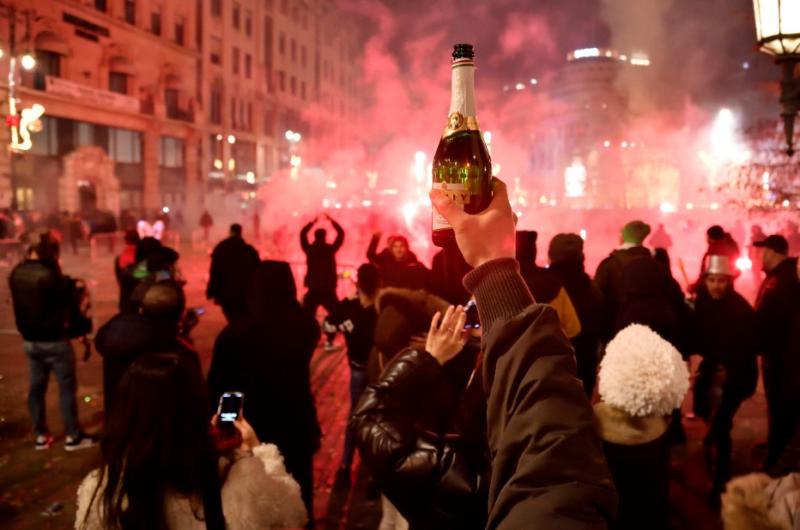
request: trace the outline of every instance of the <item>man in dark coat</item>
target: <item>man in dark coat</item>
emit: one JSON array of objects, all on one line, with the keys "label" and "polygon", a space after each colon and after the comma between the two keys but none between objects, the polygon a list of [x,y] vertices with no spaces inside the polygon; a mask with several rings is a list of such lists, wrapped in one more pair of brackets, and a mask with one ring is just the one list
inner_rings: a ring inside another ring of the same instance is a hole
[{"label": "man in dark coat", "polygon": [[[303,300],[303,307],[310,315],[316,317],[317,308],[322,305],[328,313],[332,312],[338,301],[337,292],[338,274],[337,276],[336,254],[343,244],[345,235],[341,226],[328,215],[324,214],[304,226],[300,233],[300,243],[307,260],[307,271],[304,283],[308,289]],[[336,236],[332,244],[327,243],[325,230],[321,228],[315,229],[313,242],[309,242],[308,235],[313,226],[322,219],[328,219],[336,232]],[[333,335],[329,333],[325,348],[329,350],[333,347],[332,341]]]},{"label": "man in dark coat", "polygon": [[246,300],[253,274],[260,261],[259,253],[242,239],[242,226],[234,223],[230,228],[230,236],[218,244],[212,252],[210,272],[206,295],[209,300],[213,300],[220,305],[229,323],[247,316]]},{"label": "man in dark coat", "polygon": [[772,235],[753,245],[762,249],[763,266],[767,275],[758,294],[756,305],[758,340],[763,359],[762,363],[765,392],[767,398],[769,417],[768,452],[764,466],[768,468],[776,463],[793,433],[798,421],[798,403],[800,399],[800,280],[798,276],[798,259],[788,257],[788,241],[781,235]]},{"label": "man in dark coat", "polygon": [[582,380],[586,394],[591,398],[596,381],[600,345],[602,312],[602,296],[584,269],[583,239],[578,234],[558,234],[551,240],[548,252],[550,264],[549,270],[558,275],[564,286],[576,310],[582,329],[577,336],[571,339],[575,351],[578,376]]},{"label": "man in dark coat", "polygon": [[407,238],[401,235],[393,235],[388,238],[387,247],[378,253],[377,248],[381,238],[381,232],[374,234],[368,246],[367,257],[369,261],[378,267],[383,285],[387,287],[394,287],[410,289],[428,289],[430,281],[430,271],[420,263],[416,255],[410,250]]},{"label": "man in dark coat", "polygon": [[113,404],[117,389],[128,367],[141,355],[162,352],[183,352],[190,358],[199,363],[197,354],[188,343],[179,337],[179,324],[185,308],[185,298],[181,286],[173,280],[166,280],[153,283],[145,287],[141,299],[139,311],[122,310],[98,330],[95,340],[95,345],[103,360],[104,411],[107,419],[113,408]]},{"label": "man in dark coat", "polygon": [[597,269],[594,280],[603,297],[604,311],[605,318],[603,324],[603,338],[607,343],[614,335],[614,328],[620,309],[623,287],[623,271],[628,264],[640,258],[652,258],[651,251],[643,246],[643,242],[650,233],[650,226],[639,220],[630,222],[623,227],[621,235],[621,246],[601,262]]},{"label": "man in dark coat", "polygon": [[[707,452],[711,453],[711,448],[715,445],[717,454],[713,472],[713,496],[719,496],[730,478],[731,432],[734,417],[741,403],[755,392],[758,374],[755,313],[749,303],[733,288],[733,267],[727,256],[712,256],[708,261],[708,267],[697,290],[694,317],[694,333],[696,350],[702,357],[694,387],[694,413],[709,423],[709,431],[704,442]],[[714,388],[721,388],[722,394],[718,404],[712,404]]]}]

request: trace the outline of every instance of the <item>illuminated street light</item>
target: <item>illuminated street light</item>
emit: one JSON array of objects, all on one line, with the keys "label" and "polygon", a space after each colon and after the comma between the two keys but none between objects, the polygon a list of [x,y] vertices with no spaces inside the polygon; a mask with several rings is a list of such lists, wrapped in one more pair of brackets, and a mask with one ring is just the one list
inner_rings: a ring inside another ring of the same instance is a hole
[{"label": "illuminated street light", "polygon": [[782,108],[781,116],[784,122],[784,129],[787,146],[787,153],[790,157],[794,154],[793,141],[795,117],[800,109],[800,81],[794,74],[796,65],[800,60],[800,0],[754,0],[754,6],[757,40],[761,51],[776,57],[776,63],[781,66],[783,73],[780,101]]},{"label": "illuminated street light", "polygon": [[36,59],[29,53],[27,53],[22,56],[20,60],[22,68],[29,71],[36,67]]},{"label": "illuminated street light", "polygon": [[216,140],[218,141],[222,141],[223,139],[224,138],[222,134],[217,134],[216,136]]},{"label": "illuminated street light", "polygon": [[235,144],[236,140],[236,138],[233,134],[227,136],[227,142],[232,145]]}]

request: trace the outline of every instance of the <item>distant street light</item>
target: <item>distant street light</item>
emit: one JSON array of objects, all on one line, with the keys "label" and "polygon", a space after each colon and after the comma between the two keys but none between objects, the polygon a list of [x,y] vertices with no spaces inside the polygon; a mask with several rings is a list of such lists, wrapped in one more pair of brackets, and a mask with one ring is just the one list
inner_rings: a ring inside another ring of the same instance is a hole
[{"label": "distant street light", "polygon": [[22,56],[20,60],[22,68],[29,71],[35,68],[36,64],[36,59],[31,53],[27,53]]},{"label": "distant street light", "polygon": [[795,117],[800,109],[800,79],[795,77],[795,68],[800,59],[800,0],[754,0],[754,8],[757,37],[761,52],[776,56],[776,62],[783,70],[780,101],[782,105],[782,115],[787,145],[787,153],[790,157],[794,154],[793,139]]}]

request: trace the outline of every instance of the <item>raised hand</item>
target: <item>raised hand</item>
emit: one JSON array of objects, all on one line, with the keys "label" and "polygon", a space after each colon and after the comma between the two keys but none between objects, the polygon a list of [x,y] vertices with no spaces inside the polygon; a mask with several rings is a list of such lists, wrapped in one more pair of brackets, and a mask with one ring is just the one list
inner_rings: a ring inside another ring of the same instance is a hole
[{"label": "raised hand", "polygon": [[432,320],[426,343],[426,350],[442,365],[457,355],[463,348],[466,343],[464,328],[466,320],[466,314],[462,306],[450,306],[446,311],[443,317],[439,311],[435,314]]}]

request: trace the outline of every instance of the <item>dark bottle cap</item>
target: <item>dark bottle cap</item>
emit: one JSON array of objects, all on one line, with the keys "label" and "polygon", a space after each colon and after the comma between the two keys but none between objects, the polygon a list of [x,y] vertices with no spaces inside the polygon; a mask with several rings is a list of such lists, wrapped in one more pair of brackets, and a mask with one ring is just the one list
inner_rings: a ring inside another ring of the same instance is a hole
[{"label": "dark bottle cap", "polygon": [[463,44],[456,44],[453,51],[452,56],[453,60],[462,59],[474,59],[474,47],[470,44]]}]

